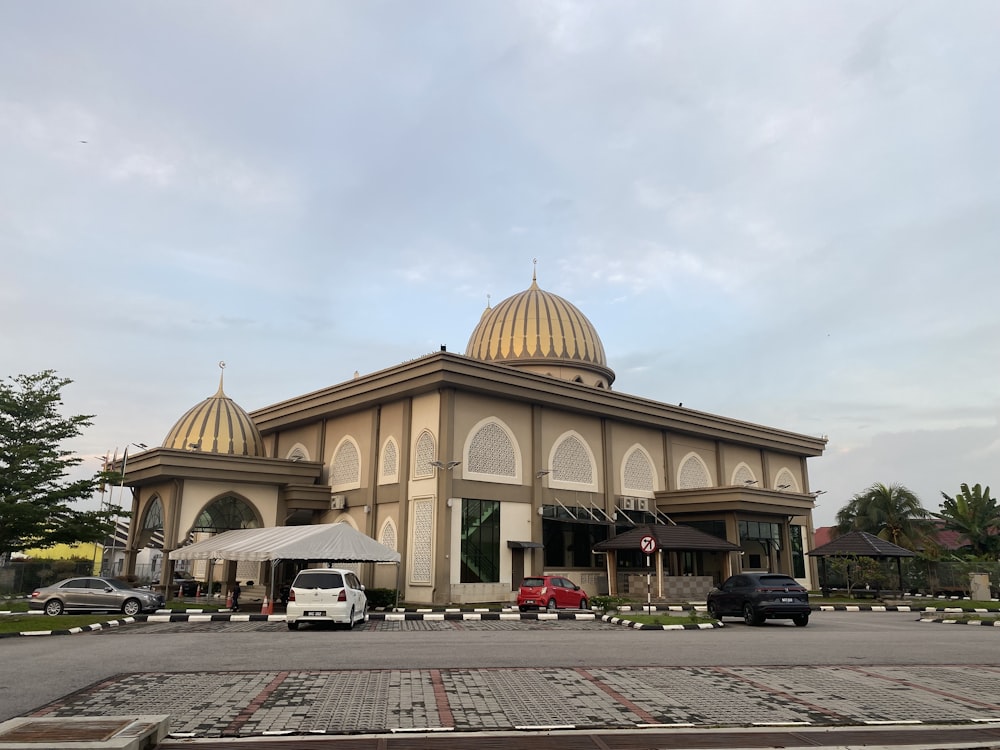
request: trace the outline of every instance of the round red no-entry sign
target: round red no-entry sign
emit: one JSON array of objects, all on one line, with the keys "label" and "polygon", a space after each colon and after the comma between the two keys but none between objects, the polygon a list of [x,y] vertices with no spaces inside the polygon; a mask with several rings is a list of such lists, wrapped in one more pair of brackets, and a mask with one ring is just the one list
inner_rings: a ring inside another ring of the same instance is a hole
[{"label": "round red no-entry sign", "polygon": [[640,540],[640,549],[644,554],[649,555],[655,552],[657,548],[657,543],[655,538],[650,535],[643,535]]}]

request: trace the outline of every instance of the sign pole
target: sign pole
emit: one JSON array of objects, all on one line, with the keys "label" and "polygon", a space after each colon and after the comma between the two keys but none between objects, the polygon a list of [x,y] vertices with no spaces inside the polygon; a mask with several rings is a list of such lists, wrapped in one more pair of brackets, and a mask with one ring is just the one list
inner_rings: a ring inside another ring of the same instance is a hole
[{"label": "sign pole", "polygon": [[651,582],[650,555],[656,552],[657,548],[657,541],[650,533],[641,537],[640,542],[640,550],[645,554],[647,570],[646,580],[647,586],[647,603],[646,608],[647,612],[652,612],[651,595]]}]

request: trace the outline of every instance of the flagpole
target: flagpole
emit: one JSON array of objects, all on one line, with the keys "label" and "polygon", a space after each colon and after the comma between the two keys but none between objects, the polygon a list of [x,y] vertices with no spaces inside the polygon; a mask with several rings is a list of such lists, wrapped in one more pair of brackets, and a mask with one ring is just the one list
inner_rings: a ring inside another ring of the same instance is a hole
[{"label": "flagpole", "polygon": [[[115,506],[114,527],[114,533],[112,538],[111,559],[111,566],[108,573],[109,577],[114,575],[115,552],[117,547],[118,528],[120,517],[121,505],[121,500],[124,490],[124,482],[127,465],[128,455],[128,446],[126,446],[123,455],[123,462],[122,466],[118,500],[119,505]],[[109,499],[113,494],[111,492]]]}]

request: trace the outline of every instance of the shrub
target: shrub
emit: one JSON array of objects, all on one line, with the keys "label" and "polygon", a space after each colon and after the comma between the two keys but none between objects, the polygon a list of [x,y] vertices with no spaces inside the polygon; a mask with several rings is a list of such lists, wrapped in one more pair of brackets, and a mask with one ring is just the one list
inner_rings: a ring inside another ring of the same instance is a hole
[{"label": "shrub", "polygon": [[383,608],[392,607],[396,604],[397,598],[397,590],[388,588],[370,588],[365,591],[369,607],[374,608]]},{"label": "shrub", "polygon": [[628,604],[631,600],[625,597],[617,596],[595,596],[590,599],[591,606],[603,611],[606,611],[611,609],[615,609],[621,605]]}]

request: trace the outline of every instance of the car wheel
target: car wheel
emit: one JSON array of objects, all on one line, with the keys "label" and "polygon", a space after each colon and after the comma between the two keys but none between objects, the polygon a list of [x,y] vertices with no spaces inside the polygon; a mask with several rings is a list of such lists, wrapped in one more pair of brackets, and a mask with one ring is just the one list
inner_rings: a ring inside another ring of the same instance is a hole
[{"label": "car wheel", "polygon": [[288,630],[294,631],[298,630],[299,626],[299,623],[294,621],[288,621],[286,622]]},{"label": "car wheel", "polygon": [[546,607],[547,611],[553,612],[557,609],[555,598],[548,600]]},{"label": "car wheel", "polygon": [[803,614],[801,615],[796,615],[792,618],[795,625],[799,627],[804,627],[808,625],[809,619],[809,614]]},{"label": "car wheel", "polygon": [[756,626],[763,624],[764,618],[757,614],[751,604],[745,602],[743,609],[743,617],[747,625]]},{"label": "car wheel", "polygon": [[718,611],[718,605],[714,602],[708,602],[707,607],[707,612],[710,617],[717,620],[721,621],[721,616]]},{"label": "car wheel", "polygon": [[54,599],[46,602],[44,610],[46,615],[53,616],[57,616],[63,613],[64,609],[63,603],[59,599]]},{"label": "car wheel", "polygon": [[355,623],[355,609],[352,607],[347,625],[347,630],[353,630]]},{"label": "car wheel", "polygon": [[122,607],[123,614],[130,617],[138,614],[141,610],[141,603],[136,599],[132,598],[125,601]]},{"label": "car wheel", "polygon": [[587,610],[588,608],[588,601],[586,598],[582,598],[579,607],[582,610]]}]

